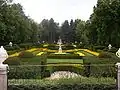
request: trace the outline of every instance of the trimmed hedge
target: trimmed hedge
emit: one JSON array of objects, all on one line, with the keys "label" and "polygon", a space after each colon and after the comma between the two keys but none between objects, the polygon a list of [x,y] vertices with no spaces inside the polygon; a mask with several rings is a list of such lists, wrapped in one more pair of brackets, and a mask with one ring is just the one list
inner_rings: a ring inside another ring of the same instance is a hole
[{"label": "trimmed hedge", "polygon": [[39,67],[37,66],[32,67],[34,66],[10,66],[10,68],[9,66],[10,70],[8,74],[8,79],[30,79],[41,78],[41,71],[42,73],[41,68],[39,65]]},{"label": "trimmed hedge", "polygon": [[118,48],[112,47],[109,51],[108,49],[109,52],[116,53],[118,50]]},{"label": "trimmed hedge", "polygon": [[46,57],[49,58],[50,58],[54,59],[52,58],[57,59],[82,59],[82,56],[80,56],[76,54],[77,55],[73,54],[50,54]]},{"label": "trimmed hedge", "polygon": [[20,61],[21,62],[19,58],[17,57],[11,57],[7,58],[4,62],[4,64],[13,65],[20,65]]},{"label": "trimmed hedge", "polygon": [[7,45],[3,47],[8,51],[11,50],[20,50],[20,48],[17,44],[13,44],[12,48],[10,45]]},{"label": "trimmed hedge", "polygon": [[22,43],[18,45],[21,47],[19,48],[23,48],[27,50],[28,49],[32,48],[33,44],[31,43]]},{"label": "trimmed hedge", "polygon": [[116,78],[116,74],[117,75],[115,64],[119,61],[114,58],[104,58],[92,57],[88,56],[90,57],[85,56],[87,57],[83,57],[83,62],[85,66],[85,71],[86,69],[85,73],[86,76],[87,74],[86,73],[88,73],[88,77],[89,76],[102,77],[100,76],[105,77],[112,77]]},{"label": "trimmed hedge", "polygon": [[49,85],[45,86],[35,85],[10,85],[8,86],[8,90],[117,90],[117,86],[113,84],[109,85],[103,84],[72,84],[64,85],[66,84],[61,84],[59,85]]},{"label": "trimmed hedge", "polygon": [[105,46],[94,46],[92,47],[96,50],[102,50],[106,48]]}]

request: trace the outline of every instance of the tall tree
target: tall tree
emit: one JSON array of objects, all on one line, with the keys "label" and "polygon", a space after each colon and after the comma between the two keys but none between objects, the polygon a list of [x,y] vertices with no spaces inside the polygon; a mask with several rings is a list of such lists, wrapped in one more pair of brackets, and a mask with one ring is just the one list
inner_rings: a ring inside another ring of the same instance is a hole
[{"label": "tall tree", "polygon": [[61,34],[62,40],[66,42],[70,42],[69,36],[70,30],[70,28],[68,20],[64,20],[66,21],[62,24],[61,29]]},{"label": "tall tree", "polygon": [[106,44],[111,43],[112,45],[119,46],[120,40],[117,39],[120,38],[120,29],[119,31],[120,27],[119,25],[120,23],[120,10],[119,12],[120,6],[120,0],[98,0],[97,5],[98,6],[94,7],[94,12],[91,16],[90,21],[90,28],[91,26],[90,32],[95,32],[93,36],[95,35],[97,38],[97,39],[96,43],[101,45],[105,45]]},{"label": "tall tree", "polygon": [[75,23],[73,20],[74,19],[71,19],[70,24],[70,32],[69,37],[70,35],[69,39],[70,37],[70,42],[75,42],[76,33],[74,32],[76,32],[76,28]]},{"label": "tall tree", "polygon": [[39,27],[40,25],[41,31],[41,36],[42,38],[40,39],[49,43],[52,43],[57,40],[55,39],[59,36],[57,36],[59,28],[58,23],[54,22],[54,20],[52,18],[49,20],[44,19],[40,24]]}]

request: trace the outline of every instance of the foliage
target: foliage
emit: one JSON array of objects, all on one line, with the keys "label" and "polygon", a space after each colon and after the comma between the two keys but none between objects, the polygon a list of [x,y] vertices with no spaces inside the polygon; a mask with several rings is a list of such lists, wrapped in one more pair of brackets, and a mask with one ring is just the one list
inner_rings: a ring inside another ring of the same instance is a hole
[{"label": "foliage", "polygon": [[50,64],[58,64],[56,65],[61,64],[74,64],[77,63],[75,64],[81,63],[82,65],[83,61],[82,59],[61,59],[57,58],[59,59],[55,59],[51,58],[53,59],[47,59],[47,63]]},{"label": "foliage", "polygon": [[4,64],[13,65],[20,65],[21,63],[19,62],[21,62],[19,58],[17,57],[11,57],[7,58],[4,62]]},{"label": "foliage", "polygon": [[10,55],[14,54],[20,50],[13,50],[11,51],[7,51],[8,55]]},{"label": "foliage", "polygon": [[20,48],[17,44],[13,44],[13,46],[12,47],[8,45],[7,44],[4,48],[9,51],[12,50],[20,50]]},{"label": "foliage", "polygon": [[41,80],[35,79],[37,80],[28,79],[30,80],[23,79],[17,80],[17,83],[16,80],[9,80],[9,84],[10,83],[8,87],[8,90],[13,90],[11,89],[20,90],[24,89],[29,90],[117,90],[117,86],[115,84],[115,79],[109,78],[95,78],[91,77],[87,78],[83,77],[80,77],[76,78],[65,79],[53,80],[48,80],[50,79]]},{"label": "foliage", "polygon": [[55,45],[57,44],[50,44],[46,47],[49,49],[54,50],[58,50],[58,46]]},{"label": "foliage", "polygon": [[95,89],[100,90],[117,90],[116,85],[108,85],[104,84],[106,85],[102,84],[104,85],[94,84],[71,84],[73,85],[69,84],[71,85],[60,85],[46,86],[31,85],[18,85],[20,86],[16,85],[10,85],[8,86],[8,90],[14,89],[17,90],[22,90],[23,88],[27,90],[49,90],[47,89],[52,90],[97,90]]},{"label": "foliage", "polygon": [[[85,66],[91,66],[90,67],[88,73],[90,73],[90,76],[101,77],[102,76],[107,77],[111,76],[109,77],[114,77],[115,79],[117,74],[116,73],[116,69],[115,64],[120,61],[118,58],[115,57],[117,56],[111,55],[111,58],[101,58],[89,56],[90,57],[87,56],[83,57],[83,62]],[[89,62],[89,65],[88,64]],[[87,67],[86,68],[87,70]]]},{"label": "foliage", "polygon": [[50,54],[46,57],[48,58],[61,59],[81,59],[83,57],[76,54]]},{"label": "foliage", "polygon": [[43,19],[42,21],[39,25],[40,29],[41,36],[40,34],[41,41],[44,41],[50,43],[54,43],[55,40],[56,42],[59,35],[58,34],[59,31],[57,30],[59,30],[58,23],[54,22],[53,18],[49,19],[51,20]]},{"label": "foliage", "polygon": [[[9,65],[10,69],[10,72],[8,74],[8,78],[11,79],[28,79],[32,78],[33,79],[38,78],[36,79],[40,78],[44,78],[42,77],[46,76],[46,66],[40,66],[42,65],[46,65],[46,57],[45,56],[41,56],[41,57],[25,58],[11,57],[10,59],[13,60],[12,65],[9,59],[7,61],[10,62],[10,67]],[[15,63],[20,61],[20,63],[18,63],[22,65],[19,65]],[[8,63],[6,61],[4,62]],[[13,59],[15,58],[15,60]]]},{"label": "foliage", "polygon": [[10,68],[9,66],[10,70],[8,74],[8,79],[30,79],[41,78],[41,72],[42,74],[41,67],[42,66],[10,66]]},{"label": "foliage", "polygon": [[109,52],[116,53],[118,50],[118,48],[113,47],[109,50],[107,51]]},{"label": "foliage", "polygon": [[94,10],[93,14],[91,16],[89,21],[88,22],[87,29],[88,27],[89,33],[88,32],[89,39],[91,44],[108,45],[110,43],[114,46],[119,46],[119,45],[120,39],[119,41],[120,35],[119,37],[120,33],[120,30],[119,32],[120,26],[119,28],[120,21],[119,17],[120,13],[119,14],[120,4],[119,5],[120,1],[118,0],[98,0],[97,5],[93,8]]},{"label": "foliage", "polygon": [[109,53],[105,52],[101,52],[98,56],[100,58],[111,58],[111,55]]},{"label": "foliage", "polygon": [[34,54],[32,52],[22,51],[21,53],[20,51],[19,57],[22,58],[30,58],[34,57]]},{"label": "foliage", "polygon": [[39,28],[37,23],[36,23],[31,19],[24,14],[22,6],[19,4],[11,3],[7,1],[13,1],[11,0],[3,0],[1,1],[0,2],[0,29],[1,27],[0,32],[0,39],[1,45],[4,45],[10,42],[11,41],[15,43],[33,42],[36,42],[37,41],[39,37],[38,37],[37,33],[39,33]]},{"label": "foliage", "polygon": [[97,46],[93,46],[94,50],[102,50],[106,48],[105,46],[99,46],[101,45]]},{"label": "foliage", "polygon": [[22,43],[18,45],[21,47],[19,48],[29,49],[34,45],[31,43]]},{"label": "foliage", "polygon": [[80,20],[77,25],[76,28],[76,33],[77,37],[76,35],[77,41],[85,43],[88,43],[88,39],[87,34],[88,32],[86,28],[86,22],[81,20]]}]

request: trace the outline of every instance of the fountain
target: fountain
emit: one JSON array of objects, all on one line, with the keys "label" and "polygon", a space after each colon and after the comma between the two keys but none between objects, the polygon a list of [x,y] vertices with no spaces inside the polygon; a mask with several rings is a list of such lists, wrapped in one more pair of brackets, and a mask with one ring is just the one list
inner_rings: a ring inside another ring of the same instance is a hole
[{"label": "fountain", "polygon": [[69,53],[62,52],[62,41],[60,37],[59,38],[57,43],[59,47],[58,52],[54,53],[55,54],[67,54]]},{"label": "fountain", "polygon": [[61,48],[62,41],[60,37],[57,43],[58,45],[59,43],[59,46],[58,53],[62,53],[62,46]]}]

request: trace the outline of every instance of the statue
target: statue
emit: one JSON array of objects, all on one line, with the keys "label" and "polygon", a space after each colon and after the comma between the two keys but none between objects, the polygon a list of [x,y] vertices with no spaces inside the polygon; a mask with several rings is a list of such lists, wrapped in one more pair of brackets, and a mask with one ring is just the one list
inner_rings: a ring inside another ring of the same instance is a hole
[{"label": "statue", "polygon": [[110,43],[108,46],[109,51],[112,47],[112,45]]},{"label": "statue", "polygon": [[116,53],[116,56],[120,58],[120,47]]},{"label": "statue", "polygon": [[58,45],[59,43],[59,46],[58,53],[62,53],[62,46],[61,48],[62,41],[60,37],[59,38],[59,39],[57,43]]},{"label": "statue", "polygon": [[12,48],[13,43],[11,42],[10,41],[9,46],[11,46]]},{"label": "statue", "polygon": [[7,51],[5,50],[3,46],[1,46],[0,51],[0,65],[4,64],[3,63],[8,57]]}]

